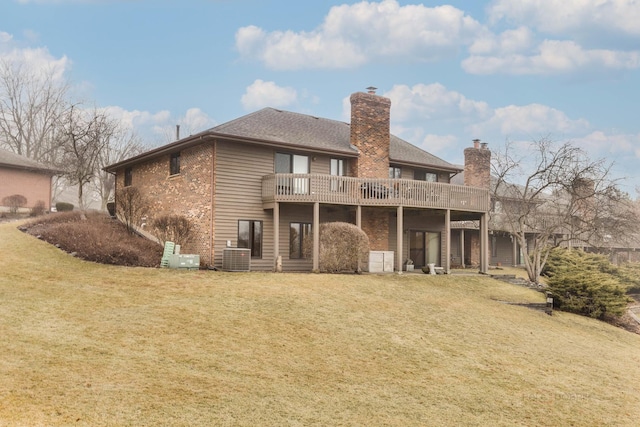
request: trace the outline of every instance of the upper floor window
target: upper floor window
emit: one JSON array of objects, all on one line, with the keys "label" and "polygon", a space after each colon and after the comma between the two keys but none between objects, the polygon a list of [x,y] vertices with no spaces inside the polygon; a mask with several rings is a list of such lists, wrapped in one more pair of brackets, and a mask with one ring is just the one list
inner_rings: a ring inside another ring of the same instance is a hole
[{"label": "upper floor window", "polygon": [[124,186],[127,187],[132,185],[132,168],[130,167],[126,168],[125,167],[124,176]]},{"label": "upper floor window", "polygon": [[438,182],[438,175],[435,173],[425,171],[421,170],[416,170],[414,173],[414,178],[415,180],[419,180],[433,182]]},{"label": "upper floor window", "polygon": [[342,159],[338,159],[332,158],[330,162],[330,174],[333,176],[345,176],[346,174],[346,161]]},{"label": "upper floor window", "polygon": [[170,175],[175,175],[180,174],[180,152],[176,152],[178,153],[172,153],[170,157]]},{"label": "upper floor window", "polygon": [[396,179],[402,178],[401,177],[401,168],[392,166],[393,167],[389,167],[389,178]]},{"label": "upper floor window", "polygon": [[[286,153],[276,153],[275,158],[275,173],[282,174],[309,174],[309,156]],[[308,194],[309,190],[309,179],[306,177],[286,177],[277,177],[277,190],[279,194]]]},{"label": "upper floor window", "polygon": [[286,153],[276,153],[275,162],[275,173],[284,173],[309,174],[309,160],[308,156]]},{"label": "upper floor window", "polygon": [[263,229],[262,225],[262,221],[246,220],[238,220],[238,239],[237,244],[238,248],[247,248],[251,249],[251,258],[262,258]]}]

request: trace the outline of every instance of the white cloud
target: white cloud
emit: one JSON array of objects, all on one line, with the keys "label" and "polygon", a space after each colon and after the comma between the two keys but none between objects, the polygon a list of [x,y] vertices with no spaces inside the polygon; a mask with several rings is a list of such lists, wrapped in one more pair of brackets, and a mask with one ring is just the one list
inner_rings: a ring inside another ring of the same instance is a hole
[{"label": "white cloud", "polygon": [[424,136],[419,147],[431,153],[435,154],[447,152],[451,147],[456,145],[458,141],[457,137],[453,135],[441,135],[429,134]]},{"label": "white cloud", "polygon": [[545,40],[539,45],[533,54],[506,54],[502,56],[487,56],[473,55],[461,62],[463,69],[469,73],[476,74],[492,74],[496,73],[505,74],[536,75],[557,74],[567,74],[580,69],[603,70],[631,70],[640,68],[640,51],[629,52],[598,49],[584,49],[579,45],[572,41]]},{"label": "white cloud", "polygon": [[472,127],[473,135],[489,134],[497,132],[504,136],[512,138],[536,139],[548,135],[560,135],[573,134],[586,131],[589,127],[589,123],[583,119],[572,120],[563,112],[545,105],[535,104],[521,106],[512,105],[495,109],[491,118],[484,122],[480,122]]},{"label": "white cloud", "polygon": [[0,61],[11,65],[17,69],[22,69],[36,76],[45,76],[53,78],[56,81],[62,81],[66,72],[68,72],[71,66],[71,61],[65,56],[57,58],[50,54],[47,48],[35,48],[23,47],[14,38],[11,34],[4,32],[0,32]]},{"label": "white cloud", "polygon": [[169,110],[162,110],[154,113],[146,111],[134,110],[130,111],[118,106],[110,106],[101,109],[111,117],[117,120],[128,130],[132,131],[141,138],[142,142],[148,146],[155,146],[174,141],[176,136],[176,125],[180,125],[180,138],[203,131],[215,125],[215,121],[199,108],[191,108],[186,111],[184,115],[175,117]]},{"label": "white cloud", "polygon": [[574,37],[597,38],[602,38],[603,34],[615,34],[637,40],[640,36],[640,3],[636,0],[495,0],[488,9],[489,18],[494,21],[504,20],[511,23],[524,24],[534,27],[543,32],[554,34],[570,34]]},{"label": "white cloud", "polygon": [[241,97],[241,103],[246,110],[253,110],[269,106],[274,107],[284,107],[292,104],[296,102],[298,96],[296,90],[290,87],[282,87],[277,85],[271,81],[266,82],[257,78],[254,83],[247,87],[245,94]]},{"label": "white cloud", "polygon": [[433,61],[441,58],[454,56],[460,47],[471,43],[476,36],[486,30],[475,20],[461,10],[447,5],[430,8],[423,5],[412,5],[400,6],[396,0],[383,0],[379,3],[364,1],[353,4],[332,7],[322,24],[317,28],[309,32],[277,31],[269,33],[255,26],[241,27],[236,34],[236,46],[242,57],[261,60],[267,67],[275,69],[330,68],[352,68],[371,61],[407,58],[413,61]]},{"label": "white cloud", "polygon": [[474,55],[500,54],[502,55],[506,54],[517,53],[528,50],[534,44],[534,34],[528,27],[520,27],[512,30],[507,30],[498,35],[489,32],[485,32],[475,39],[469,48],[469,52]]},{"label": "white cloud", "polygon": [[469,118],[476,119],[486,117],[490,114],[490,108],[485,102],[470,100],[460,93],[449,90],[444,86],[438,83],[428,84],[417,84],[412,87],[404,85],[396,85],[383,95],[391,99],[392,104],[391,111],[393,121],[424,120],[439,120],[446,119],[465,120]]}]

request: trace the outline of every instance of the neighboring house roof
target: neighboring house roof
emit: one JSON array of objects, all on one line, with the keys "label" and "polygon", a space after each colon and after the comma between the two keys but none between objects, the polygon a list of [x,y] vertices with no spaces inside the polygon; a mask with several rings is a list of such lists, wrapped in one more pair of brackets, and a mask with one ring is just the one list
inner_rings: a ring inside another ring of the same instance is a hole
[{"label": "neighboring house roof", "polygon": [[52,175],[56,175],[62,172],[60,171],[33,160],[29,158],[0,148],[0,167],[25,170]]},{"label": "neighboring house roof", "polygon": [[[180,140],[155,149],[113,165],[107,166],[106,171],[113,172],[117,168],[167,152],[179,150],[198,143],[207,137],[231,139],[251,143],[337,154],[348,157],[358,157],[358,149],[350,143],[350,125],[344,122],[270,108],[265,108]],[[391,134],[390,145],[390,161],[395,164],[403,164],[456,173],[462,170],[459,166],[449,163]]]}]

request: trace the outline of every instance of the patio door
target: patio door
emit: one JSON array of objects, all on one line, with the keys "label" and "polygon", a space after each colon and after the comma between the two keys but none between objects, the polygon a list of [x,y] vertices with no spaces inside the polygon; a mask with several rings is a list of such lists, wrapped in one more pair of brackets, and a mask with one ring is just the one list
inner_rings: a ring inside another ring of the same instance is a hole
[{"label": "patio door", "polygon": [[415,268],[420,268],[432,263],[439,266],[440,264],[440,245],[441,241],[439,232],[432,232],[420,230],[409,230],[409,249],[410,257],[414,264]]},{"label": "patio door", "polygon": [[[309,174],[309,160],[308,156],[285,153],[276,153],[275,162],[275,172],[281,174]],[[309,194],[309,178],[294,177],[296,178],[287,178],[281,179],[277,182],[278,190],[278,194]]]}]

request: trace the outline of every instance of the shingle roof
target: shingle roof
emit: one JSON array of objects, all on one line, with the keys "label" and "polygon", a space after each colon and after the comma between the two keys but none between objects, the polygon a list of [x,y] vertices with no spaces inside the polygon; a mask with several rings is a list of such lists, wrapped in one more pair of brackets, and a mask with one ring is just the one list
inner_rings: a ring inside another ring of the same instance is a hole
[{"label": "shingle roof", "polygon": [[[350,125],[344,122],[271,108],[265,108],[209,129],[106,167],[105,170],[112,172],[121,167],[165,153],[180,150],[190,145],[199,143],[205,138],[226,138],[248,142],[311,150],[330,153],[338,153],[345,156],[358,157],[358,149],[350,143]],[[463,168],[445,161],[391,134],[390,143],[390,161],[395,164],[405,164],[430,169],[452,172],[460,172]]]},{"label": "shingle roof", "polygon": [[35,161],[29,158],[4,149],[0,149],[0,166],[34,171],[48,173],[54,175],[60,172],[43,164]]},{"label": "shingle roof", "polygon": [[[309,148],[336,151],[357,155],[358,151],[350,142],[350,125],[344,122],[270,108],[265,108],[255,112],[215,127],[206,132],[218,133]],[[453,171],[460,171],[460,167],[447,162],[433,155],[398,137],[391,135],[390,148],[390,160],[395,163],[405,163]]]}]

